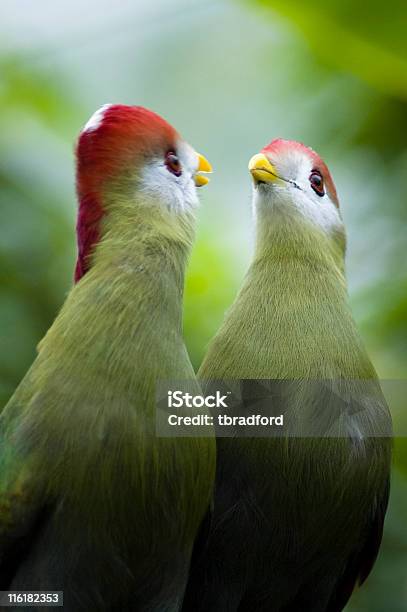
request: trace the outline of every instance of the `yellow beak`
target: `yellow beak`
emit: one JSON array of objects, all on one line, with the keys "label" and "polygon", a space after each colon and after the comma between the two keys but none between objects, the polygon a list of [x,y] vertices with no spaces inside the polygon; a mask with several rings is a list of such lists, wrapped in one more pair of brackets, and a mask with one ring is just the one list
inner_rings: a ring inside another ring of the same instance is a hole
[{"label": "yellow beak", "polygon": [[280,177],[278,176],[276,168],[273,166],[264,154],[256,154],[250,159],[248,167],[254,181],[255,182],[273,182],[279,180]]},{"label": "yellow beak", "polygon": [[204,172],[205,173],[212,173],[213,170],[211,165],[205,157],[201,154],[197,154],[198,160],[198,165],[197,172],[194,177],[195,184],[199,187],[205,185],[210,182],[208,177],[198,173]]}]

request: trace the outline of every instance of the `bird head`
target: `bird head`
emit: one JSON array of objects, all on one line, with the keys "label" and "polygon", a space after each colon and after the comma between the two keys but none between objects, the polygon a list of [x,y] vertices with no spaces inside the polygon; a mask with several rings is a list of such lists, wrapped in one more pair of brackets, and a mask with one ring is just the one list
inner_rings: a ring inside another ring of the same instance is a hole
[{"label": "bird head", "polygon": [[145,219],[150,215],[159,213],[162,220],[170,222],[175,217],[189,214],[198,204],[197,189],[210,181],[204,173],[212,172],[209,162],[186,143],[174,128],[158,115],[143,107],[108,104],[96,111],[86,124],[80,134],[76,150],[77,164],[77,190],[79,205],[77,228],[79,253],[74,280],[79,280],[88,269],[90,252],[101,236],[103,227],[107,225],[111,231],[112,220],[125,216],[129,218],[137,214],[139,219],[141,209]]},{"label": "bird head", "polygon": [[344,228],[339,209],[339,203],[334,183],[327,166],[317,153],[310,148],[298,142],[280,139],[276,139],[250,159],[249,168],[253,181],[253,204],[256,215],[262,216],[262,223],[273,222],[277,216],[295,226],[298,221],[303,228],[305,223],[317,232],[342,243],[344,249]]}]

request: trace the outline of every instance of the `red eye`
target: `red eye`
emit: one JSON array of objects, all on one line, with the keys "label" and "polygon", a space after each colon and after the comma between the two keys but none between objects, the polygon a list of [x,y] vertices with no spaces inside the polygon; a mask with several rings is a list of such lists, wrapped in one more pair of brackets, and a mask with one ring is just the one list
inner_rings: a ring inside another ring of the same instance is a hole
[{"label": "red eye", "polygon": [[181,164],[178,157],[174,151],[168,151],[165,157],[165,164],[168,170],[176,176],[181,176],[182,172],[182,169]]},{"label": "red eye", "polygon": [[324,183],[323,178],[319,171],[315,170],[314,169],[311,173],[309,178],[310,184],[312,188],[317,194],[317,195],[321,196],[325,195]]}]

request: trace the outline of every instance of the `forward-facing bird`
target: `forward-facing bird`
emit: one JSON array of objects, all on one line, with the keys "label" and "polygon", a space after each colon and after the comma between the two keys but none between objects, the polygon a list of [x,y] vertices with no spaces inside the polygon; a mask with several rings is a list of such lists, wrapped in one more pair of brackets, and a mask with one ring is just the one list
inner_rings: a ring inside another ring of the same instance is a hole
[{"label": "forward-facing bird", "polygon": [[178,611],[183,597],[193,542],[210,497],[214,473],[214,446],[211,438],[160,438],[155,435],[156,383],[161,379],[188,379],[199,391],[182,336],[182,302],[185,266],[194,236],[194,210],[198,204],[196,187],[209,182],[202,173],[212,170],[208,162],[194,151],[168,123],[151,111],[138,106],[106,105],[94,114],[81,132],[77,146],[78,248],[75,283],[53,325],[39,345],[38,356],[0,417],[0,589],[64,592],[64,610],[73,612],[124,611]]},{"label": "forward-facing bird", "polygon": [[[315,152],[300,143],[277,139],[252,158],[249,167],[253,182],[253,206],[256,225],[256,241],[254,257],[240,291],[209,348],[198,375],[208,386],[211,381],[238,381],[240,401],[234,404],[238,413],[256,412],[260,404],[284,417],[284,427],[275,435],[251,437],[250,428],[232,432],[236,437],[222,437],[222,427],[217,429],[217,475],[213,510],[206,537],[197,544],[184,609],[189,612],[333,612],[342,610],[356,585],[364,581],[372,567],[379,548],[388,497],[391,448],[391,421],[377,378],[350,312],[344,271],[345,233],[335,187],[327,166]],[[234,414],[232,404],[227,414]]]}]

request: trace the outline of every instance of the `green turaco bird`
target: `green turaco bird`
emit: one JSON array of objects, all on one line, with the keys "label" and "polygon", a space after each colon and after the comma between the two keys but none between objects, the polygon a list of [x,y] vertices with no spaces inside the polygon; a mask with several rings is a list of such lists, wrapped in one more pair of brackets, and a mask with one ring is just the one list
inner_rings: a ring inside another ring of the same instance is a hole
[{"label": "green turaco bird", "polygon": [[77,149],[77,189],[79,204],[77,228],[79,251],[74,284],[60,312],[38,348],[38,356],[0,417],[0,589],[64,592],[64,610],[71,612],[126,611],[171,612],[179,609],[183,597],[193,543],[209,501],[214,474],[214,441],[208,438],[160,438],[155,435],[155,388],[160,379],[187,379],[198,385],[182,338],[182,304],[185,265],[194,236],[194,210],[198,204],[196,187],[209,181],[202,173],[212,170],[204,157],[197,154],[165,120],[148,110],[137,106],[107,105],[94,114],[80,134]]},{"label": "green turaco bird", "polygon": [[[373,566],[379,547],[388,498],[391,451],[391,421],[377,378],[351,315],[344,273],[345,233],[335,188],[327,166],[315,152],[300,143],[277,139],[250,160],[249,168],[253,179],[253,206],[256,225],[255,254],[240,291],[211,344],[198,375],[204,381],[238,381],[243,404],[256,414],[260,388],[269,388],[268,400],[286,420],[278,436],[261,432],[261,438],[250,435],[250,427],[232,437],[222,437],[222,427],[217,428],[217,473],[215,495],[206,537],[196,548],[184,609],[189,612],[334,612],[342,610],[356,585],[364,581]],[[233,414],[233,404],[226,413]]]}]

